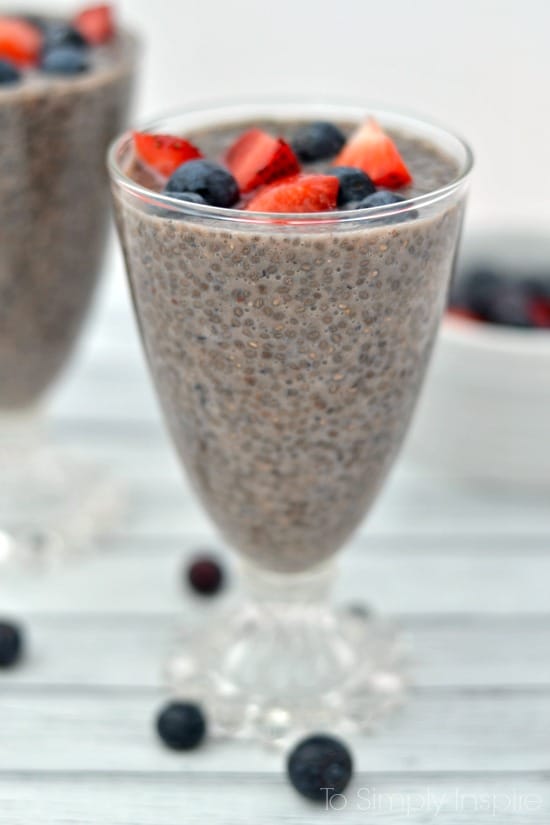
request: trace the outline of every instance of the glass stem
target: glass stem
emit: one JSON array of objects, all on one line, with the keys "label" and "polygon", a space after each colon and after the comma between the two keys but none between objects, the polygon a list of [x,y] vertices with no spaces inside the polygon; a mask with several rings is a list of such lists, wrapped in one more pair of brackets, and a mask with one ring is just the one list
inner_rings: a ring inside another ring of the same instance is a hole
[{"label": "glass stem", "polygon": [[257,605],[271,604],[285,606],[290,609],[294,606],[302,609],[306,606],[311,608],[318,605],[326,608],[329,598],[331,587],[336,578],[335,565],[332,561],[327,564],[302,573],[278,573],[264,570],[246,562],[241,563],[242,578],[245,595],[249,601]]}]

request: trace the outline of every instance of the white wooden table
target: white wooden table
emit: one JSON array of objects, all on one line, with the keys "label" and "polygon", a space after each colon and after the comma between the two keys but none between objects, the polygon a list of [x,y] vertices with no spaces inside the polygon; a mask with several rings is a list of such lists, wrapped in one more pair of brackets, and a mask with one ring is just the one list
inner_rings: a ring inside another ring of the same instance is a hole
[{"label": "white wooden table", "polygon": [[283,755],[246,744],[212,743],[192,755],[171,754],[158,744],[150,722],[166,695],[160,671],[181,622],[194,611],[214,609],[196,605],[180,585],[185,554],[216,541],[209,522],[190,496],[162,429],[127,306],[116,300],[105,311],[75,369],[59,393],[52,410],[52,422],[59,441],[106,462],[127,483],[130,504],[122,522],[94,555],[45,575],[10,575],[0,580],[0,612],[21,617],[30,632],[31,654],[23,667],[0,677],[0,825],[171,825],[201,823],[390,823],[550,823],[550,505],[544,493],[476,490],[466,480],[431,477],[401,463],[364,528],[342,558],[341,598],[365,600],[397,619],[412,650],[414,683],[407,706],[373,737],[352,741],[358,772],[344,811],[321,811],[298,798],[283,778]]}]

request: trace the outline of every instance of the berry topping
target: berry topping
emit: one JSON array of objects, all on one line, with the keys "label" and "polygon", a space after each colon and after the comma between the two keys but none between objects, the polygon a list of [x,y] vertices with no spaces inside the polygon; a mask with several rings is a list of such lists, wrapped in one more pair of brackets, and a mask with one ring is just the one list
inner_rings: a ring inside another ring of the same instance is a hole
[{"label": "berry topping", "polygon": [[202,154],[194,145],[183,139],[167,135],[134,132],[134,145],[136,154],[140,161],[156,171],[164,177],[169,177],[183,164],[189,160],[201,158]]},{"label": "berry topping", "polygon": [[466,308],[456,307],[449,307],[447,314],[457,319],[471,321],[482,321],[483,318],[472,311]]},{"label": "berry topping", "polygon": [[258,193],[248,204],[247,209],[255,211],[280,213],[285,212],[305,213],[327,211],[336,207],[339,187],[338,179],[334,176],[322,175],[300,175],[288,180],[270,185]]},{"label": "berry topping", "polygon": [[339,166],[354,166],[361,169],[370,176],[376,186],[382,186],[390,188],[398,188],[412,182],[412,177],[403,160],[394,142],[383,130],[375,119],[371,117],[353,133],[336,159],[335,164]]},{"label": "berry topping", "polygon": [[88,43],[79,31],[71,25],[61,22],[55,21],[43,26],[42,30],[44,35],[43,46],[43,51],[46,52],[53,49],[64,46],[70,46],[78,48],[86,48]]},{"label": "berry topping", "polygon": [[194,749],[202,742],[206,733],[206,722],[203,712],[199,706],[189,702],[178,702],[167,704],[158,715],[156,725],[159,736],[166,745],[172,749],[180,751]]},{"label": "berry topping", "polygon": [[378,207],[391,205],[403,202],[405,198],[391,191],[381,189],[369,195],[356,204],[356,208],[360,209]]},{"label": "berry topping", "polygon": [[11,62],[4,60],[0,60],[0,85],[7,85],[19,82],[21,75],[19,71]]},{"label": "berry topping", "polygon": [[327,802],[335,794],[339,794],[343,792],[351,779],[353,768],[351,756],[346,746],[337,739],[324,735],[317,735],[308,738],[299,743],[288,758],[287,769],[290,780],[295,789],[306,798],[321,802]]},{"label": "berry topping", "polygon": [[24,20],[1,16],[0,21],[0,59],[9,61],[21,67],[37,65],[42,49],[43,35],[37,27]]},{"label": "berry topping", "polygon": [[170,197],[183,201],[185,201],[197,204],[201,204],[205,205],[207,203],[202,196],[197,193],[189,192],[179,192],[175,193],[171,193]]},{"label": "berry topping", "polygon": [[101,45],[111,40],[115,36],[116,28],[113,10],[111,6],[107,4],[103,4],[85,9],[77,15],[73,22],[74,27],[78,30],[87,42],[92,45],[97,46]]},{"label": "berry topping", "polygon": [[339,181],[338,206],[345,206],[361,200],[375,192],[376,188],[368,175],[359,168],[347,166],[336,166],[331,168],[331,174],[337,177]]},{"label": "berry topping", "polygon": [[57,75],[72,75],[81,73],[86,71],[89,67],[88,59],[83,49],[72,46],[62,46],[50,50],[45,54],[41,64],[41,68],[45,73]]},{"label": "berry topping", "polygon": [[550,298],[539,297],[532,300],[529,307],[529,317],[532,325],[538,328],[550,329]]},{"label": "berry topping", "polygon": [[531,327],[530,306],[531,297],[528,289],[522,281],[515,282],[502,277],[499,281],[498,288],[492,296],[486,308],[485,317],[489,322],[522,328]]},{"label": "berry topping", "polygon": [[311,162],[333,157],[341,150],[345,143],[345,137],[339,129],[332,123],[323,121],[318,121],[301,126],[295,134],[292,141],[292,146],[299,159],[304,162]]},{"label": "berry topping", "polygon": [[14,666],[20,659],[23,648],[23,638],[21,630],[13,623],[4,621],[0,623],[0,668],[6,668]]},{"label": "berry topping", "polygon": [[482,268],[469,269],[462,278],[454,279],[451,288],[451,296],[450,300],[453,307],[458,307],[470,310],[476,315],[486,320],[501,284],[501,278],[492,269]]},{"label": "berry topping", "polygon": [[251,191],[261,185],[270,183],[279,178],[292,176],[300,171],[299,163],[290,146],[283,139],[275,138],[258,128],[252,128],[244,133],[229,149],[225,159],[228,167],[236,179],[241,191],[245,193]]},{"label": "berry topping", "polygon": [[209,596],[217,594],[223,586],[224,578],[223,568],[215,558],[204,556],[196,559],[191,563],[187,570],[187,579],[192,589],[197,593],[204,596]]},{"label": "berry topping", "polygon": [[191,192],[201,195],[208,204],[221,207],[231,207],[236,203],[239,197],[239,189],[234,177],[223,167],[216,163],[206,160],[198,159],[188,161],[178,168],[169,179],[166,185],[165,194]]}]

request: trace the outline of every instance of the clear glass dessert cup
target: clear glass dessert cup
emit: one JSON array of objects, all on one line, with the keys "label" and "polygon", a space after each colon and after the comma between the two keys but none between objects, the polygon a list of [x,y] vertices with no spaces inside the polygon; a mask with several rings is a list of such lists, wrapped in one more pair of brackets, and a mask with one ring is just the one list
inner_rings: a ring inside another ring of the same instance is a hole
[{"label": "clear glass dessert cup", "polygon": [[445,301],[459,239],[472,156],[465,142],[441,128],[406,115],[372,110],[367,105],[269,101],[198,106],[148,125],[148,131],[181,134],[243,122],[324,120],[359,123],[369,111],[386,127],[428,143],[451,159],[457,173],[445,185],[395,205],[360,210],[313,214],[264,214],[185,203],[146,189],[126,174],[131,153],[131,134],[125,134],[112,145],[109,162],[117,222],[145,351],[171,436],[200,500],[241,561],[243,588],[232,604],[214,614],[209,624],[186,634],[168,672],[177,694],[202,700],[219,732],[281,742],[305,729],[366,730],[401,698],[405,682],[399,642],[385,624],[358,610],[339,609],[329,603],[336,554],[366,514],[398,453],[419,393]]},{"label": "clear glass dessert cup", "polygon": [[55,559],[84,545],[97,530],[101,530],[119,510],[120,491],[107,470],[81,460],[52,436],[43,413],[45,397],[73,354],[99,280],[109,224],[109,186],[104,160],[108,145],[126,122],[139,46],[132,34],[120,33],[102,64],[77,77],[43,77],[37,73],[0,91],[0,560]]}]

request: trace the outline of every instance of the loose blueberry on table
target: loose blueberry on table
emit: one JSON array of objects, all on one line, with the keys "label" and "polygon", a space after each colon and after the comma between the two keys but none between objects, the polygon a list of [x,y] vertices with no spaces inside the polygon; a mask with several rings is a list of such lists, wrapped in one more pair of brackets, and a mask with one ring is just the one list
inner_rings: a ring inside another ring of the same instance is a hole
[{"label": "loose blueberry on table", "polygon": [[346,745],[337,739],[327,735],[316,735],[305,739],[296,746],[288,758],[287,767],[289,779],[296,790],[303,796],[316,802],[326,802],[335,794],[341,794],[348,785],[353,773],[353,764],[351,755]]},{"label": "loose blueberry on table", "polygon": [[[224,153],[222,157],[205,158],[200,147],[180,136],[134,132],[133,138],[134,154],[138,163],[159,180],[159,190],[170,197],[196,204],[272,213],[302,213],[327,212],[339,209],[364,209],[401,203],[405,198],[391,191],[411,184],[412,177],[395,143],[374,118],[370,117],[347,138],[336,125],[322,121],[299,126],[289,141],[256,126],[244,130]],[[397,211],[392,219],[403,219]],[[325,162],[320,170],[319,161]]]},{"label": "loose blueberry on table", "polygon": [[9,668],[14,666],[20,661],[23,651],[23,634],[20,628],[12,622],[4,621],[0,621],[0,668]]},{"label": "loose blueberry on table", "polygon": [[225,578],[223,568],[217,559],[211,556],[201,556],[194,559],[185,572],[188,583],[194,592],[202,596],[211,596],[216,594],[222,589]]},{"label": "loose blueberry on table", "polygon": [[205,737],[207,728],[206,720],[202,710],[198,705],[190,702],[177,701],[167,704],[160,712],[157,717],[156,726],[158,734],[165,745],[174,750],[181,751],[193,750],[199,746]]},{"label": "loose blueberry on table", "polygon": [[13,85],[23,81],[26,76],[34,72],[50,75],[78,75],[91,69],[90,50],[105,44],[114,38],[116,30],[112,8],[108,5],[98,5],[83,10],[70,21],[57,20],[35,16],[0,16],[0,86]]}]

